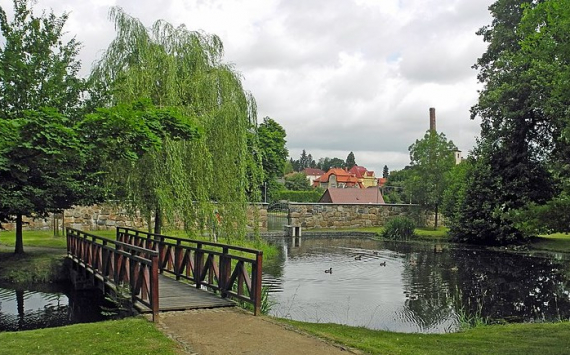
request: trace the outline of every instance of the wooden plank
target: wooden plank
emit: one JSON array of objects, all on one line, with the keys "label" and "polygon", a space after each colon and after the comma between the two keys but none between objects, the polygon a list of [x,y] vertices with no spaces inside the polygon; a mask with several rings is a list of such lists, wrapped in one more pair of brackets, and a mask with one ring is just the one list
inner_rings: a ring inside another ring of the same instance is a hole
[{"label": "wooden plank", "polygon": [[[218,295],[209,292],[205,290],[198,289],[193,285],[178,281],[164,275],[159,275],[159,311],[171,311],[197,309],[227,307],[232,307],[237,304],[227,299],[222,298]],[[152,311],[149,308],[138,302],[134,306],[142,313],[148,313]]]}]

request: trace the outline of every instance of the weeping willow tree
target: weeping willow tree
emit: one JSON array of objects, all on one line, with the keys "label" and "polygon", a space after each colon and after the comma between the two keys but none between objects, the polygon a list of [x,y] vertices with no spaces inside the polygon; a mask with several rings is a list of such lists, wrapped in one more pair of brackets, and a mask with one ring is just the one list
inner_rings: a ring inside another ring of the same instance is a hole
[{"label": "weeping willow tree", "polygon": [[174,226],[174,221],[181,221],[188,232],[215,231],[229,240],[245,235],[248,196],[255,198],[261,179],[260,161],[255,152],[256,107],[253,97],[243,89],[240,76],[231,65],[223,63],[223,44],[218,36],[188,30],[184,25],[176,27],[160,19],[147,29],[139,20],[128,15],[119,6],[110,10],[110,19],[114,22],[117,35],[100,60],[93,67],[90,79],[102,104],[113,105],[132,102],[143,98],[151,100],[157,107],[175,107],[200,127],[203,134],[197,139],[182,141],[165,140],[162,150],[151,152],[133,164],[115,164],[112,177],[123,186],[123,200],[147,215],[155,217],[155,232],[159,232],[164,218],[166,226]]}]

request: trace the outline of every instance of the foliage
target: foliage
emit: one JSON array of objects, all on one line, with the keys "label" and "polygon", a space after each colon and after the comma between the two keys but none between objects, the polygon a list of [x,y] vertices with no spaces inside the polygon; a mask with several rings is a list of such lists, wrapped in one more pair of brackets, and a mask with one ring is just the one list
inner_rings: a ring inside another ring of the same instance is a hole
[{"label": "foliage", "polygon": [[263,171],[265,176],[265,181],[283,176],[284,167],[288,153],[288,151],[285,145],[286,143],[286,133],[282,126],[274,120],[266,116],[258,128],[259,149],[261,150]]},{"label": "foliage", "polygon": [[383,170],[382,177],[386,179],[388,179],[390,175],[389,169],[387,165],[384,165]]},{"label": "foliage", "polygon": [[383,230],[381,235],[383,238],[395,240],[407,240],[415,236],[415,224],[412,219],[405,217],[394,217],[386,222]]},{"label": "foliage", "polygon": [[412,169],[408,166],[401,170],[396,170],[391,172],[385,184],[382,188],[382,193],[385,203],[411,203],[411,199],[410,190],[408,184],[412,171]]},{"label": "foliage", "polygon": [[[174,107],[197,124],[204,133],[198,140],[166,140],[163,149],[147,155],[133,167],[118,166],[115,174],[128,184],[125,189],[137,189],[137,195],[150,197],[137,200],[137,207],[153,212],[155,219],[155,230],[160,227],[162,216],[171,221],[179,219],[184,221],[185,228],[202,230],[215,217],[212,211],[217,210],[223,217],[220,234],[232,238],[242,238],[245,234],[245,207],[248,197],[258,201],[262,172],[256,130],[256,107],[252,96],[243,90],[239,74],[231,66],[222,62],[223,46],[218,36],[188,30],[184,25],[175,27],[164,21],[156,21],[149,30],[139,21],[116,7],[111,9],[110,16],[117,30],[117,35],[91,73],[90,81],[101,93],[97,98],[102,103],[128,103],[148,97],[154,105]],[[137,181],[141,171],[145,171],[146,179],[150,184]]]},{"label": "foliage", "polygon": [[312,189],[310,182],[305,174],[301,172],[297,173],[293,173],[289,175],[285,176],[285,188],[289,190],[298,191],[307,191]]},{"label": "foliage", "polygon": [[346,159],[346,167],[347,169],[351,169],[353,166],[357,165],[356,161],[355,160],[355,156],[353,152],[351,151],[348,155]]},{"label": "foliage", "polygon": [[459,223],[459,211],[465,198],[467,187],[467,174],[472,164],[473,160],[467,159],[460,163],[455,165],[450,171],[448,175],[448,185],[443,195],[441,211],[446,218],[447,224],[454,223]]},{"label": "foliage", "polygon": [[284,200],[294,202],[305,202],[309,203],[318,202],[323,195],[323,191],[320,189],[313,189],[315,190],[303,191],[298,191],[284,190],[279,192],[277,200]]},{"label": "foliage", "polygon": [[551,234],[557,232],[570,233],[570,197],[564,192],[542,205],[534,203],[528,205],[524,208],[511,211],[511,217],[515,224],[516,228],[522,231],[527,235],[535,236],[541,234]]},{"label": "foliage", "polygon": [[[195,123],[180,114],[179,110],[167,107],[158,109],[148,100],[142,100],[129,104],[121,104],[108,108],[99,108],[95,113],[87,115],[79,127],[88,141],[84,143],[91,145],[97,153],[92,156],[92,166],[106,166],[109,171],[104,181],[110,192],[107,197],[113,200],[124,200],[126,206],[134,210],[138,208],[146,216],[152,211],[144,207],[162,205],[163,209],[170,208],[168,212],[179,207],[180,203],[187,202],[181,193],[177,195],[170,187],[174,179],[181,178],[179,170],[172,169],[172,165],[164,162],[167,158],[169,149],[173,149],[177,141],[196,139],[202,135]],[[161,179],[151,179],[159,170],[168,175]],[[153,191],[161,191],[161,201]],[[141,166],[145,167],[145,173],[141,174]],[[158,156],[164,157],[161,159],[152,159]],[[130,177],[125,181],[124,176]]]},{"label": "foliage", "polygon": [[72,130],[74,115],[78,109],[84,84],[77,76],[80,64],[75,58],[79,50],[79,43],[74,40],[63,42],[63,27],[67,19],[67,14],[58,17],[51,13],[36,17],[27,6],[27,1],[15,0],[13,20],[9,22],[5,10],[0,7],[0,28],[3,39],[0,49],[0,151],[0,196],[0,220],[5,220],[15,214],[18,234],[15,251],[23,254],[22,231],[22,215],[43,214],[51,210],[59,210],[79,201],[89,195],[92,188],[91,177],[81,177],[81,171],[86,154],[85,149],[79,143],[79,138]]},{"label": "foliage", "polygon": [[286,188],[285,187],[282,183],[275,179],[272,179],[265,183],[264,189],[265,188],[266,189],[264,192],[265,197],[264,202],[272,203],[278,201],[280,198],[280,192],[284,190]]},{"label": "foliage", "polygon": [[317,165],[318,168],[326,172],[332,168],[346,168],[347,165],[345,161],[339,158],[334,157],[334,158],[325,157],[320,159]]},{"label": "foliage", "polygon": [[295,171],[300,172],[307,168],[315,168],[316,164],[311,154],[307,154],[304,148],[298,160],[296,160],[290,159],[290,162],[293,167],[294,172]]},{"label": "foliage", "polygon": [[448,141],[444,134],[435,132],[430,130],[426,132],[423,139],[417,141],[409,147],[411,164],[412,169],[406,183],[408,184],[413,202],[418,203],[431,209],[435,212],[435,226],[437,229],[439,207],[442,202],[444,192],[448,185],[448,175],[455,164],[453,152],[457,150],[452,141]]},{"label": "foliage", "polygon": [[34,111],[23,111],[20,118],[11,119],[8,123],[12,129],[8,137],[0,137],[0,141],[6,138],[9,142],[0,143],[4,148],[3,157],[6,161],[0,168],[0,216],[16,216],[18,236],[15,250],[18,254],[23,252],[22,233],[22,216],[42,215],[70,207],[75,204],[84,202],[89,203],[102,194],[97,182],[98,174],[86,165],[91,152],[90,147],[81,143],[82,136],[74,128],[69,119],[52,109],[45,108]]},{"label": "foliage", "polygon": [[295,171],[293,166],[292,159],[288,160],[287,160],[284,166],[283,171],[284,175],[286,175]]},{"label": "foliage", "polygon": [[[474,66],[479,70],[478,78],[484,85],[477,104],[472,108],[472,117],[481,116],[481,138],[474,153],[475,167],[467,173],[468,185],[464,200],[458,212],[458,223],[451,226],[450,232],[457,241],[491,244],[506,244],[522,241],[528,236],[516,226],[513,217],[515,211],[531,204],[543,204],[554,196],[557,190],[551,167],[557,167],[556,159],[548,161],[566,150],[559,140],[561,127],[553,112],[555,105],[545,104],[560,100],[549,91],[552,86],[559,88],[562,81],[553,79],[551,70],[537,70],[536,64],[540,67],[540,52],[530,55],[520,48],[526,34],[519,25],[524,11],[531,13],[538,2],[519,0],[498,0],[490,8],[494,17],[492,25],[484,27],[478,32],[490,46]],[[535,22],[531,27],[531,35],[542,26],[542,22]]]},{"label": "foliage", "polygon": [[68,18],[67,13],[58,17],[51,12],[38,17],[34,15],[32,10],[27,8],[28,0],[14,0],[14,13],[11,23],[8,19],[4,8],[0,7],[0,27],[3,39],[0,49],[0,113],[4,119],[20,118],[23,111],[28,110],[36,110],[42,107],[51,107],[64,114],[68,114],[77,109],[81,100],[81,94],[85,87],[83,82],[77,75],[80,68],[80,62],[76,59],[81,45],[74,39],[63,41],[63,28]]}]

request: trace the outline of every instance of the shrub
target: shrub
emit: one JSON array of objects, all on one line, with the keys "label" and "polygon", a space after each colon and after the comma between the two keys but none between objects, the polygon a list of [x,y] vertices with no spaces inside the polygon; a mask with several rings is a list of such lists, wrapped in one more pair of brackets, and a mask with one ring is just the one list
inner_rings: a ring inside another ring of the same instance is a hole
[{"label": "shrub", "polygon": [[411,218],[405,217],[396,217],[386,222],[381,237],[394,240],[406,240],[414,236],[415,236],[414,230],[415,228],[415,224]]}]

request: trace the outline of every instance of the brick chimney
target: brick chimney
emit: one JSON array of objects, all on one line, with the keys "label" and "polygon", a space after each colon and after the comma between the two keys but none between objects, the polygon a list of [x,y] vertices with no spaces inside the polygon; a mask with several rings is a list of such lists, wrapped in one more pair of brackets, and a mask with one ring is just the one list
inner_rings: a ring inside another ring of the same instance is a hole
[{"label": "brick chimney", "polygon": [[436,122],[435,107],[434,109],[433,107],[429,109],[430,119],[430,131],[436,131]]}]

